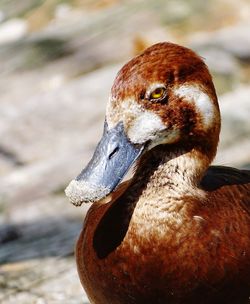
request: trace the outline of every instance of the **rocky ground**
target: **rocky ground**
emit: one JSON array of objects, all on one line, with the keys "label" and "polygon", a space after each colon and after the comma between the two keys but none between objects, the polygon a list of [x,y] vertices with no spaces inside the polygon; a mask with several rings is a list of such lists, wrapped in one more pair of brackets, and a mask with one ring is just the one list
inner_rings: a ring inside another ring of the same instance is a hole
[{"label": "rocky ground", "polygon": [[0,2],[0,203],[0,302],[6,304],[14,303],[25,304],[60,303],[79,304],[88,302],[78,280],[73,254],[75,241],[80,230],[87,207],[75,208],[69,204],[63,193],[63,189],[88,161],[102,131],[105,106],[112,82],[119,67],[135,54],[154,42],[168,40],[189,46],[199,52],[205,59],[213,74],[219,97],[222,112],[223,124],[220,145],[216,163],[241,167],[250,167],[250,25],[250,5],[248,0],[229,1],[224,0],[200,1],[127,0],[71,1],[48,0],[44,1],[24,0],[13,0]]}]

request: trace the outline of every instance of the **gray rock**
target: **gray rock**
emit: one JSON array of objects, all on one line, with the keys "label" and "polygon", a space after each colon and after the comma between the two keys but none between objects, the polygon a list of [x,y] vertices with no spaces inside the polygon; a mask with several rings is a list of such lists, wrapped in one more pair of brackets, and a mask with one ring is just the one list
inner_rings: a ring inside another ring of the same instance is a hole
[{"label": "gray rock", "polygon": [[56,158],[72,150],[76,147],[88,150],[97,139],[102,130],[102,126],[104,119],[106,103],[108,99],[109,91],[118,68],[116,67],[106,68],[82,77],[47,93],[39,94],[28,99],[24,99],[20,96],[22,102],[12,104],[11,102],[1,102],[1,114],[0,130],[1,144],[2,148],[16,156],[21,161],[28,163],[41,160],[45,158]]},{"label": "gray rock", "polygon": [[250,86],[242,86],[231,92],[223,95],[219,98],[222,117],[221,145],[224,148],[235,143],[236,142],[250,137],[250,121],[249,117],[250,113]]},{"label": "gray rock", "polygon": [[212,73],[215,86],[216,90],[219,95],[232,90],[238,85],[240,76],[240,68],[238,63],[236,59],[229,53],[219,48],[215,47],[208,47],[202,46],[204,47],[199,47],[195,49],[198,53],[198,54],[204,58],[205,62],[209,68],[210,72]]},{"label": "gray rock", "polygon": [[233,56],[229,53],[218,48],[204,48],[206,47],[198,49],[199,55],[203,57],[210,70],[211,70],[215,73],[226,75],[235,74],[235,78],[239,72],[239,66],[237,62]]},{"label": "gray rock", "polygon": [[76,208],[69,204],[66,198],[60,195],[50,195],[36,200],[8,205],[8,213],[5,219],[6,222],[12,222],[11,226],[4,223],[0,223],[0,230],[5,231],[10,230],[18,232],[18,237],[12,238],[11,241],[2,243],[0,247],[0,289],[1,287],[0,299],[0,303],[68,303],[72,304],[89,303],[80,283],[77,273],[75,264],[75,260],[73,256],[74,246],[82,226],[82,217],[85,215],[87,208]]},{"label": "gray rock", "polygon": [[69,258],[44,258],[41,260],[36,260],[22,261],[17,263],[7,264],[3,266],[0,266],[0,282],[1,290],[0,299],[1,303],[6,303],[13,304],[17,303],[22,304],[32,303],[39,304],[51,303],[56,304],[62,303],[77,304],[88,304],[89,302],[80,284],[75,266],[75,260],[71,257]]},{"label": "gray rock", "polygon": [[203,33],[195,34],[190,37],[190,45],[196,48],[205,47],[207,48],[212,47],[218,48],[227,52],[231,54],[237,58],[248,62],[250,59],[250,38],[249,31],[250,25],[249,21],[245,22],[242,22],[238,24],[220,29],[214,32],[208,33]]},{"label": "gray rock", "polygon": [[[5,156],[6,161],[12,162],[13,166],[6,167],[0,180],[0,201],[5,202],[27,201],[64,188],[72,178],[76,176],[89,159],[91,154],[101,135],[105,114],[105,110],[110,88],[118,68],[116,66],[102,69],[84,76],[46,94],[37,95],[18,104],[2,103],[1,107],[2,115],[0,123],[0,134],[2,151],[8,151]],[[20,162],[20,167],[14,166],[13,162]],[[11,171],[6,173],[7,168]]]},{"label": "gray rock", "polygon": [[249,118],[250,110],[250,86],[242,86],[229,93],[223,95],[219,98],[222,118],[222,128],[220,138],[219,152],[217,158],[217,162],[224,164],[241,166],[245,164],[250,163],[250,122]]},{"label": "gray rock", "polygon": [[22,15],[26,13],[30,10],[32,9],[40,3],[39,1],[35,2],[33,1],[35,0],[21,0],[23,1],[16,0],[12,0],[10,1],[1,1],[1,2],[0,6],[6,19],[9,18],[13,18]]},{"label": "gray rock", "polygon": [[28,30],[28,26],[26,21],[22,19],[11,19],[5,22],[0,25],[0,45],[4,45],[3,44],[12,42],[20,40],[26,36]]}]

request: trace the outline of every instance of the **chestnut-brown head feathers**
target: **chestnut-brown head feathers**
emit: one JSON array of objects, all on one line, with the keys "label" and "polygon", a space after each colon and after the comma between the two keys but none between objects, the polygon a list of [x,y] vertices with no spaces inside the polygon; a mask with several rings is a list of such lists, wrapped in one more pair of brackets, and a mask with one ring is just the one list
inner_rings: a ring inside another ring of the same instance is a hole
[{"label": "chestnut-brown head feathers", "polygon": [[[145,50],[142,54],[134,58],[125,65],[118,73],[111,90],[110,99],[108,104],[106,117],[108,125],[111,128],[121,121],[123,122],[125,129],[130,140],[134,143],[141,143],[150,142],[149,147],[153,147],[160,144],[171,144],[181,141],[188,145],[195,141],[210,146],[205,148],[211,151],[211,160],[215,153],[218,141],[220,128],[220,115],[216,95],[211,76],[203,60],[195,53],[190,49],[170,43],[158,43]],[[207,137],[211,139],[207,143]],[[152,96],[158,97],[155,100]]]}]

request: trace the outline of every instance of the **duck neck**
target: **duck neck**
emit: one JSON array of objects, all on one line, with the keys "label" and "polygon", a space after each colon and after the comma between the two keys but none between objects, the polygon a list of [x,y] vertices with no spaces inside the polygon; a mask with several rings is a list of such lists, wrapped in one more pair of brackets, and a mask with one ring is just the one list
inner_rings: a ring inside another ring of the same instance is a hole
[{"label": "duck neck", "polygon": [[170,195],[182,195],[192,188],[198,188],[201,180],[215,153],[204,153],[203,149],[198,147],[184,150],[178,146],[174,146],[169,149],[169,147],[164,146],[160,146],[147,153],[139,164],[135,178],[139,180],[139,184],[144,183],[144,189],[149,192],[156,191],[159,189],[166,191]]}]

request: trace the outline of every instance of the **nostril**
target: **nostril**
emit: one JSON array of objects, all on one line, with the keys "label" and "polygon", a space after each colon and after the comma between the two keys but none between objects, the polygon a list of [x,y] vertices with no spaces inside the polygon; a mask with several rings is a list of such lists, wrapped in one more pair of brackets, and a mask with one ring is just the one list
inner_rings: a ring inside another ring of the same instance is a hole
[{"label": "nostril", "polygon": [[110,159],[118,152],[119,148],[119,146],[117,147],[115,147],[113,151],[109,154],[108,158]]}]

